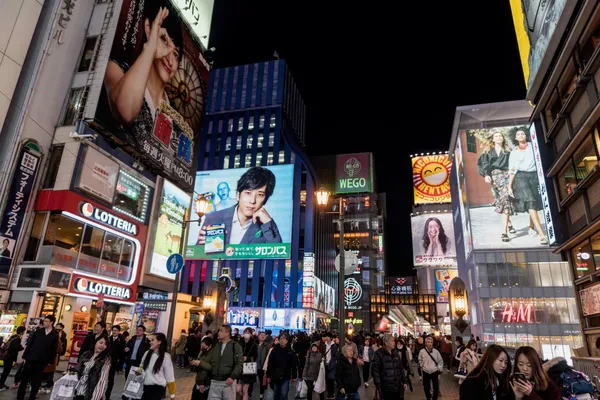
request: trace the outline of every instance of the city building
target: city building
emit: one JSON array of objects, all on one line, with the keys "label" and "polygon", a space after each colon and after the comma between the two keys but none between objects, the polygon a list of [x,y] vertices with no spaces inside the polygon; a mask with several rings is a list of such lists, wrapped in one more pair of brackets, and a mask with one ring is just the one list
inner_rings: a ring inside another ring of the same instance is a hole
[{"label": "city building", "polygon": [[[3,309],[17,311],[26,318],[28,328],[35,327],[40,317],[51,313],[64,324],[70,343],[76,331],[91,329],[97,321],[120,325],[129,331],[137,324],[144,324],[149,332],[169,332],[174,274],[169,274],[166,261],[169,255],[181,252],[184,214],[191,197],[199,136],[208,84],[209,67],[202,55],[206,47],[199,38],[209,21],[187,21],[191,11],[178,8],[181,2],[163,0],[150,3],[136,0],[125,0],[121,2],[104,1],[50,2],[18,1],[7,10],[10,22],[14,11],[18,13],[9,41],[2,63],[10,57],[23,67],[3,71],[3,88],[11,86],[5,78],[19,76],[2,129],[2,156],[10,159],[4,190],[0,190],[3,210],[0,235],[4,244],[0,265],[0,287],[12,290]],[[146,39],[143,27],[144,19],[152,20],[160,5],[170,7],[169,32],[179,50],[180,58],[170,58],[170,75],[159,78],[165,89],[153,98],[149,91],[112,91],[121,84],[129,66],[135,63]],[[13,313],[4,310],[2,320],[15,321]],[[122,92],[134,97],[120,103]],[[141,103],[139,109],[130,109],[123,105],[136,104]],[[212,15],[212,9],[202,10],[203,15]],[[16,56],[27,53],[25,60]],[[3,325],[2,332],[12,332]]]},{"label": "city building", "polygon": [[546,160],[546,145],[536,136],[536,125],[529,123],[533,108],[525,101],[510,102],[459,107],[456,111],[450,145],[450,155],[452,162],[451,184],[454,233],[458,264],[458,277],[464,284],[466,291],[449,289],[451,313],[460,317],[452,320],[453,326],[464,332],[468,321],[471,333],[479,337],[487,344],[494,343],[513,348],[526,345],[534,347],[543,359],[561,356],[570,361],[572,350],[582,346],[580,321],[571,272],[557,249],[562,238],[556,235],[563,230],[562,216],[554,211],[548,196],[554,189],[554,183],[545,177],[542,165]]},{"label": "city building", "polygon": [[448,289],[450,282],[457,274],[456,246],[454,242],[454,223],[451,211],[450,177],[453,163],[449,160],[447,152],[440,152],[415,154],[411,156],[411,162],[413,177],[413,192],[414,204],[412,208],[411,219],[413,263],[418,279],[419,294],[431,294],[435,296],[435,317],[431,318],[428,307],[422,306],[424,313],[417,311],[426,321],[430,321],[432,328],[428,331],[439,332],[445,335],[451,335],[449,312],[449,302]]},{"label": "city building", "polygon": [[[210,281],[219,280],[226,282],[229,295],[228,322],[240,330],[248,326],[277,332],[282,329],[307,330],[329,327],[337,309],[337,274],[334,268],[335,253],[332,246],[333,241],[321,234],[333,230],[323,222],[331,219],[330,215],[320,217],[317,209],[315,192],[316,178],[312,165],[304,153],[305,107],[286,62],[281,59],[212,70],[194,192],[209,195],[211,204],[202,226],[211,231],[205,242],[198,224],[190,224],[181,292],[190,296],[205,296]],[[251,220],[249,229],[266,239],[232,238],[228,224],[243,220],[244,205],[236,205],[243,194],[237,188],[245,178],[256,171],[260,174],[273,175],[275,184],[271,194],[267,193],[259,206],[269,214],[268,222]],[[208,237],[216,234],[219,248],[208,245]],[[263,166],[269,173],[255,167]],[[269,239],[272,233],[278,240]],[[201,322],[207,316],[199,315]],[[203,324],[203,330],[211,324]]]},{"label": "city building", "polygon": [[[320,185],[332,194],[327,212],[333,213],[332,223],[334,228],[335,248],[338,255],[340,247],[340,226],[338,213],[340,199],[342,200],[344,224],[344,250],[352,253],[352,257],[346,257],[346,265],[354,261],[357,265],[345,278],[345,294],[346,298],[345,311],[345,325],[352,324],[353,329],[358,332],[362,329],[371,330],[377,321],[372,319],[370,294],[384,294],[385,260],[385,193],[376,193],[377,184],[372,153],[361,153],[326,156],[311,157]],[[347,185],[347,183],[356,180],[357,185]]]},{"label": "city building", "polygon": [[550,5],[547,11],[554,19],[539,25],[541,29],[551,26],[545,41],[535,41],[526,34],[521,34],[524,29],[522,21],[530,15],[530,10],[514,7],[516,36],[521,37],[519,48],[522,53],[529,47],[532,53],[543,54],[546,46],[554,51],[548,52],[552,57],[546,68],[529,73],[531,60],[524,58],[523,67],[530,80],[539,81],[540,85],[528,86],[527,98],[535,105],[530,120],[537,133],[539,143],[547,143],[549,156],[543,164],[548,181],[552,182],[555,189],[547,191],[556,213],[566,220],[566,226],[554,230],[564,235],[556,250],[556,256],[561,255],[573,280],[577,297],[577,308],[585,339],[585,353],[596,357],[600,356],[597,341],[600,336],[600,307],[597,299],[600,293],[600,285],[597,281],[600,268],[600,189],[598,161],[600,142],[598,127],[600,120],[600,49],[600,7],[596,1],[572,1]]}]

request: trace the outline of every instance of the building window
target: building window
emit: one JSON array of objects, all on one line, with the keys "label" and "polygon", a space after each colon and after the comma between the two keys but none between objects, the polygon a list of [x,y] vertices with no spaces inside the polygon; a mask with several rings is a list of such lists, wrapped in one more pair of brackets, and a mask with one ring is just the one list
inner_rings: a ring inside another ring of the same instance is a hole
[{"label": "building window", "polygon": [[53,146],[50,154],[48,167],[46,175],[44,180],[43,187],[45,189],[50,189],[54,187],[60,164],[62,157],[64,146],[62,145],[60,146]]},{"label": "building window", "polygon": [[466,135],[467,147],[467,151],[471,153],[477,153],[476,137],[472,134],[471,133],[467,133]]},{"label": "building window", "polygon": [[86,272],[97,273],[98,270],[104,234],[103,230],[87,225],[84,230],[80,253],[77,268]]},{"label": "building window", "polygon": [[80,88],[72,88],[69,93],[67,104],[64,117],[62,122],[62,126],[66,126],[75,125],[79,111],[83,105],[82,101],[84,90],[83,86]]},{"label": "building window", "polygon": [[79,65],[78,72],[84,72],[89,70],[92,58],[93,58],[95,48],[97,39],[97,37],[92,37],[88,38],[87,37]]},{"label": "building window", "polygon": [[595,271],[594,261],[594,257],[592,257],[592,249],[588,240],[586,240],[575,247],[572,251],[573,268],[576,277],[579,278],[590,274]]},{"label": "building window", "polygon": [[591,246],[593,254],[593,258],[595,263],[595,265],[600,265],[600,234],[599,234],[591,238]]},{"label": "building window", "polygon": [[583,180],[598,163],[598,159],[591,136],[589,136],[579,148],[578,148],[573,157],[576,168],[576,175],[578,181]]},{"label": "building window", "polygon": [[568,63],[558,84],[558,88],[559,94],[561,98],[562,103],[564,104],[570,95],[575,89],[575,85],[577,81],[579,76],[579,72],[575,64],[573,57],[572,56]]},{"label": "building window", "polygon": [[596,49],[600,44],[600,9],[598,6],[595,11],[595,15],[591,21],[588,25],[580,41],[581,55],[581,59],[584,65],[587,65]]},{"label": "building window", "polygon": [[48,214],[46,213],[37,213],[35,217],[32,230],[27,245],[24,257],[24,261],[34,261],[36,260],[39,247],[42,237],[45,221]]},{"label": "building window", "polygon": [[549,102],[548,103],[548,107],[544,111],[544,115],[546,122],[547,129],[551,128],[555,120],[557,115],[560,111],[562,107],[562,104],[559,97],[557,92],[555,90]]},{"label": "building window", "polygon": [[575,176],[575,172],[572,164],[569,162],[558,175],[559,190],[561,199],[563,199],[570,195],[573,191],[577,184],[577,180]]}]

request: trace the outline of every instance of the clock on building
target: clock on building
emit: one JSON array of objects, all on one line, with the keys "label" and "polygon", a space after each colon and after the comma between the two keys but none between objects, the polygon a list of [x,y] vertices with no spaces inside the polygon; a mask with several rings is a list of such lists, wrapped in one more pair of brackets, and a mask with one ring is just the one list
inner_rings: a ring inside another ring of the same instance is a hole
[{"label": "clock on building", "polygon": [[184,53],[177,72],[167,86],[166,90],[172,107],[178,111],[185,119],[193,130],[197,132],[201,127],[201,123],[206,97],[206,87],[199,73],[190,57]]}]

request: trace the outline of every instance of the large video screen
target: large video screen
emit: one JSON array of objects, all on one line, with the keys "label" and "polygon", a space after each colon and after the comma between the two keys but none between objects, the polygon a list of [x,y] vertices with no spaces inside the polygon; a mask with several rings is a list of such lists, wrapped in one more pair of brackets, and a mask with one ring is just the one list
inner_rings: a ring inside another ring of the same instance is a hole
[{"label": "large video screen", "polygon": [[430,213],[411,216],[414,265],[456,265],[456,250],[454,240],[454,231],[452,213]]},{"label": "large video screen", "polygon": [[[507,249],[547,247],[549,243],[544,205],[548,203],[548,196],[543,179],[537,144],[532,142],[529,126],[508,126],[495,128],[460,131],[461,167],[461,175],[464,175],[464,185],[459,185],[461,200],[468,210],[467,215],[474,249]],[[552,219],[548,211],[548,218]],[[537,140],[534,134],[533,140]]]},{"label": "large video screen", "polygon": [[459,275],[457,269],[436,269],[434,272],[436,292],[436,303],[449,303],[449,290],[450,284],[453,279]]},{"label": "large video screen", "polygon": [[[117,11],[118,21],[104,77],[104,82],[97,105],[94,120],[105,131],[126,151],[140,156],[141,162],[151,167],[185,190],[192,190],[194,175],[195,145],[200,133],[209,76],[207,65],[201,53],[200,44],[196,42],[175,8],[168,0],[123,0],[121,9]],[[212,8],[197,8],[197,12],[212,13]]]},{"label": "large video screen", "polygon": [[149,273],[170,279],[175,279],[175,274],[172,274],[167,271],[167,261],[170,255],[182,252],[183,228],[185,211],[189,207],[190,201],[190,196],[178,188],[173,184],[165,179],[163,187],[156,229],[156,233]]},{"label": "large video screen", "polygon": [[[197,172],[194,191],[210,199],[208,209],[201,225],[190,224],[186,257],[190,259],[264,259],[268,258],[289,259],[291,255],[291,230],[292,226],[294,165],[289,164],[283,165]],[[195,216],[195,208],[191,214]]]}]

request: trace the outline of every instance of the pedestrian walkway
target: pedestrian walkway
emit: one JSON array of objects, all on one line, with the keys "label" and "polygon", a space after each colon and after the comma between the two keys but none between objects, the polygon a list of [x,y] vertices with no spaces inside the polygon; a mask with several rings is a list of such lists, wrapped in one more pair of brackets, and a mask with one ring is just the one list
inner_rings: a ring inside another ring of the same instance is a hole
[{"label": "pedestrian walkway", "polygon": [[[176,367],[175,371],[177,391],[176,400],[190,400],[193,387],[195,383],[195,374],[186,369],[177,369]],[[440,400],[458,400],[458,382],[451,373],[445,371],[440,378]],[[413,386],[413,391],[407,390],[405,393],[405,400],[423,400],[425,397],[423,386],[418,377],[418,376],[411,378]],[[125,379],[124,374],[117,374],[115,377],[115,382],[112,399],[117,400],[121,399],[121,393]],[[375,396],[375,386],[371,384],[368,389],[361,386],[359,393],[361,400],[372,400]],[[11,389],[0,392],[0,400],[15,400],[17,389]],[[259,400],[259,388],[257,383],[254,387],[252,399]],[[296,394],[295,385],[291,385],[291,389],[289,395],[289,400],[294,400]],[[37,397],[38,400],[50,400],[50,394],[39,393]],[[17,368],[13,368],[13,372],[5,384],[12,387],[13,381],[13,376]],[[62,376],[61,372],[55,373],[55,382],[59,380]],[[64,371],[66,363],[61,362],[58,369]],[[320,400],[316,394],[311,400]]]}]

